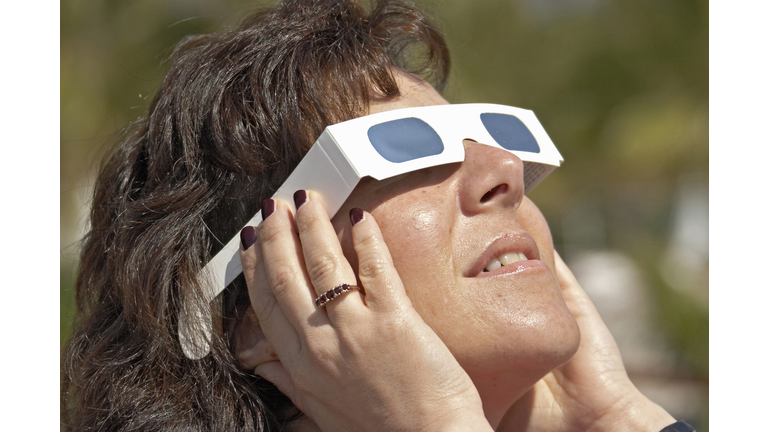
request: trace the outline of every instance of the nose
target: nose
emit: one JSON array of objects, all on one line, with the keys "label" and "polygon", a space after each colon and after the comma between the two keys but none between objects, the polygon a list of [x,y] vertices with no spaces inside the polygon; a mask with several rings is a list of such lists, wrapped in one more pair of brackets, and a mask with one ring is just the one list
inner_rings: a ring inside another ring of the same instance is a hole
[{"label": "nose", "polygon": [[522,201],[524,194],[523,162],[514,154],[498,148],[466,140],[464,142],[465,158],[459,170],[460,176],[459,197],[463,212],[469,216],[502,206],[516,209]]}]

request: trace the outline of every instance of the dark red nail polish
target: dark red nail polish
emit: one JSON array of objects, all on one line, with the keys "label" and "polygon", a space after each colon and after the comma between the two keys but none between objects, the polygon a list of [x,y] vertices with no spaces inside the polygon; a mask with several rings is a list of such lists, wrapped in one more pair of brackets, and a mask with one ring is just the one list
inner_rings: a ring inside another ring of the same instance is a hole
[{"label": "dark red nail polish", "polygon": [[242,229],[240,233],[241,243],[244,251],[248,249],[257,241],[257,235],[254,227],[250,226],[246,226],[246,227]]},{"label": "dark red nail polish", "polygon": [[353,226],[360,222],[364,217],[364,211],[359,208],[352,208],[350,211],[350,218]]},{"label": "dark red nail polish", "polygon": [[297,210],[305,203],[309,200],[308,199],[307,192],[304,190],[298,190],[294,193],[293,197],[295,205]]},{"label": "dark red nail polish", "polygon": [[262,215],[262,220],[266,220],[266,218],[270,216],[275,210],[275,201],[272,199],[268,199],[263,202],[263,203],[261,211]]}]

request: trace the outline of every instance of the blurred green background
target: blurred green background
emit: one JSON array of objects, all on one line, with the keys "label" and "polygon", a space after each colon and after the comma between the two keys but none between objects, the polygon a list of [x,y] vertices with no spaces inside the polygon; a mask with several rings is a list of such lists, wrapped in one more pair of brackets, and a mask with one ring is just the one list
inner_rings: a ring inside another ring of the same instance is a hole
[{"label": "blurred green background", "polygon": [[[617,339],[631,378],[645,394],[701,431],[708,431],[708,269],[708,57],[709,7],[707,1],[551,0],[463,1],[418,3],[433,15],[448,39],[453,61],[452,76],[444,94],[451,103],[484,102],[513,105],[534,110],[565,158],[565,163],[529,195],[547,217],[558,249],[595,302]],[[236,0],[137,0],[133,1],[73,0],[61,3],[61,342],[66,339],[74,313],[72,296],[79,240],[87,224],[87,206],[102,150],[111,135],[144,112],[167,70],[166,60],[174,45],[186,35],[205,33],[236,24],[248,12],[265,3]]]}]

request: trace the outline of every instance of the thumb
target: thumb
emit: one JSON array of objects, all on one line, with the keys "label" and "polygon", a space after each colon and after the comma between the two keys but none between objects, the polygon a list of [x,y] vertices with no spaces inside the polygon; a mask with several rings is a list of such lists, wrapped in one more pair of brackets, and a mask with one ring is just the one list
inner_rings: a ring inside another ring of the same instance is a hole
[{"label": "thumb", "polygon": [[584,325],[604,327],[603,322],[596,308],[580,285],[571,271],[564,262],[556,250],[555,252],[555,263],[556,275],[561,288],[564,299],[569,309],[576,319],[580,327]]},{"label": "thumb", "polygon": [[300,398],[299,394],[296,390],[290,375],[279,360],[266,362],[259,365],[254,369],[254,373],[275,385],[281,393],[287,396],[299,410],[306,414],[307,412],[303,402]]}]

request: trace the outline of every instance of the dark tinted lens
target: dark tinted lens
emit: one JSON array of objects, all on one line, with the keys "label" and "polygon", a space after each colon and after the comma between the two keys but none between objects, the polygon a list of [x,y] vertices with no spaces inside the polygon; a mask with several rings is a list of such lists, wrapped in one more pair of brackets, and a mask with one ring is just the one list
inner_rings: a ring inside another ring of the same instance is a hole
[{"label": "dark tinted lens", "polygon": [[539,145],[530,131],[521,120],[512,115],[495,113],[483,113],[480,116],[482,122],[489,133],[500,146],[508,150],[524,151],[528,152],[539,153],[540,149]]},{"label": "dark tinted lens", "polygon": [[382,157],[391,162],[399,163],[442,153],[444,146],[440,137],[426,122],[416,118],[405,118],[387,122],[372,126],[368,131],[368,136],[374,148]]}]

